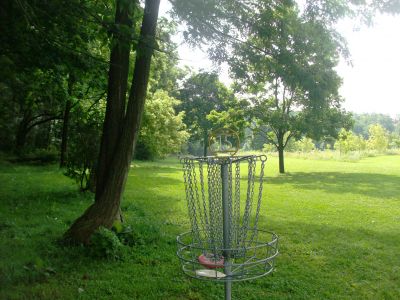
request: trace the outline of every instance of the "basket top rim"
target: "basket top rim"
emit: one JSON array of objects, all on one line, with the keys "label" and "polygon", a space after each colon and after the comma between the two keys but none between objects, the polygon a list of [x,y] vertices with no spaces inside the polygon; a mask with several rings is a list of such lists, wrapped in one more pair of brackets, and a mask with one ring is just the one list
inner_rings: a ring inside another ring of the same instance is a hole
[{"label": "basket top rim", "polygon": [[204,162],[218,164],[224,164],[238,162],[246,160],[259,160],[263,162],[267,161],[267,156],[263,154],[259,155],[253,155],[231,156],[185,156],[179,157],[180,160],[183,164],[183,162],[192,161]]}]

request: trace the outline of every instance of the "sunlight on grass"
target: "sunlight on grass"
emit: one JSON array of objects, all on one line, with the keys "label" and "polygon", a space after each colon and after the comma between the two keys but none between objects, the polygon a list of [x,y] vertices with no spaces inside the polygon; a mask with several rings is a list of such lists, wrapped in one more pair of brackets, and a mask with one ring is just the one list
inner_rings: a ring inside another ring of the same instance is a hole
[{"label": "sunlight on grass", "polygon": [[[55,242],[92,201],[92,196],[79,193],[77,187],[54,166],[28,166],[8,164],[0,164],[0,235],[2,242],[0,246],[0,298],[9,299],[33,298],[48,299],[219,299],[223,297],[223,286],[189,279],[182,274],[176,256],[175,236],[189,228],[181,168],[177,159],[170,159],[158,162],[133,162],[122,204],[125,219],[147,240],[146,244],[136,246],[126,260],[117,262],[92,259],[81,247],[63,248]],[[260,220],[260,227],[276,232],[280,237],[280,255],[277,260],[277,268],[273,275],[256,281],[233,284],[233,294],[236,299],[400,299],[400,293],[400,188],[400,155],[363,158],[356,162],[286,158],[287,174],[277,175],[278,159],[272,156],[268,161],[264,200]]]}]

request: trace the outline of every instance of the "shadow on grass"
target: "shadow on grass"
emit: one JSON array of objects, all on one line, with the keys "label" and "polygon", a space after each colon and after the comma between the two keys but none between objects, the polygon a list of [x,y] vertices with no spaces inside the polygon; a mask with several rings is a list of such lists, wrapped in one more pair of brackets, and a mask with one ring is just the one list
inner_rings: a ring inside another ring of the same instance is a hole
[{"label": "shadow on grass", "polygon": [[352,228],[322,224],[314,224],[302,222],[280,222],[263,216],[259,218],[262,223],[268,222],[269,226],[277,230],[281,241],[283,241],[298,244],[298,243],[311,244],[326,243],[330,249],[341,249],[359,247],[369,251],[373,250],[374,247],[381,249],[386,247],[390,247],[400,249],[400,237],[397,232],[393,232],[374,230],[361,227],[364,224],[356,225]]},{"label": "shadow on grass", "polygon": [[88,201],[94,198],[93,194],[89,193],[83,193],[79,191],[74,186],[71,188],[60,187],[59,189],[51,189],[29,190],[29,192],[11,194],[7,195],[7,199],[3,202],[12,205],[20,205],[29,203],[32,204],[36,204],[39,209],[43,208],[42,206],[50,205],[52,203],[56,203],[65,204],[72,203],[83,200]]},{"label": "shadow on grass", "polygon": [[392,198],[399,197],[400,191],[400,176],[371,173],[351,173],[329,172],[313,172],[311,173],[299,172],[289,173],[283,176],[267,178],[266,183],[269,184],[289,184],[296,188],[316,190],[322,190],[329,193],[337,193],[341,194],[346,193],[355,193],[363,195],[384,198]]},{"label": "shadow on grass", "polygon": [[382,231],[366,228],[362,228],[363,224],[347,227],[337,225],[315,224],[299,221],[288,221],[272,219],[261,217],[260,221],[265,224],[267,220],[270,227],[279,235],[279,248],[280,254],[277,259],[277,271],[274,275],[274,279],[265,282],[265,286],[277,293],[287,293],[294,298],[301,298],[299,293],[306,293],[308,298],[341,299],[348,298],[351,291],[358,298],[385,298],[377,295],[378,288],[392,292],[388,298],[394,298],[400,292],[397,282],[393,279],[398,277],[395,266],[400,265],[400,258],[398,254],[400,250],[400,236],[394,231]]}]

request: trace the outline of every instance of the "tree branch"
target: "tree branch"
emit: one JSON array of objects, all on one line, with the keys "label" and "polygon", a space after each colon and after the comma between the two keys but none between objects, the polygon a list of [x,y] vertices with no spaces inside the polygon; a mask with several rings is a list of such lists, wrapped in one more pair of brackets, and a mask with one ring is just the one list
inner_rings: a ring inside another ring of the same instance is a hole
[{"label": "tree branch", "polygon": [[35,122],[27,127],[27,131],[31,130],[32,128],[36,126],[50,121],[59,119],[60,120],[62,119],[62,115],[58,115],[56,116],[52,116]]}]

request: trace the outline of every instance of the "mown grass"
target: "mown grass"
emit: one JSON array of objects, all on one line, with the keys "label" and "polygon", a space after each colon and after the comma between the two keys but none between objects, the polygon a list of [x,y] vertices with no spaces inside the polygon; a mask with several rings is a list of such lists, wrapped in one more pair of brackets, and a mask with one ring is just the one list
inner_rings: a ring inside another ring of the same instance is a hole
[{"label": "mown grass", "polygon": [[[223,285],[208,283],[187,278],[182,274],[176,256],[175,236],[189,228],[181,169],[176,159],[157,162],[133,162],[122,206],[127,223],[132,224],[145,243],[134,247],[123,261],[110,261],[90,258],[83,247],[61,247],[56,242],[75,218],[79,216],[91,202],[91,196],[79,193],[77,187],[54,166],[31,166],[0,163],[0,298],[5,299],[223,299]],[[280,254],[275,272],[269,276],[255,281],[233,284],[233,299],[400,299],[400,156],[381,156],[362,159],[357,162],[346,162],[287,158],[286,163],[287,175],[277,175],[277,160],[273,156],[268,163],[266,184],[260,226],[275,232],[280,236]]]}]

